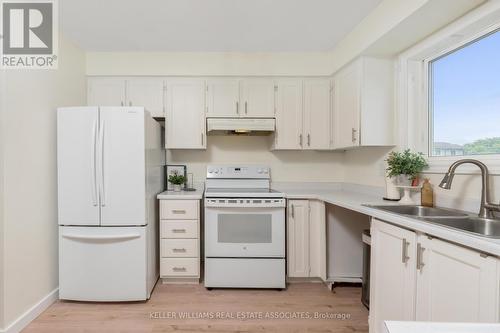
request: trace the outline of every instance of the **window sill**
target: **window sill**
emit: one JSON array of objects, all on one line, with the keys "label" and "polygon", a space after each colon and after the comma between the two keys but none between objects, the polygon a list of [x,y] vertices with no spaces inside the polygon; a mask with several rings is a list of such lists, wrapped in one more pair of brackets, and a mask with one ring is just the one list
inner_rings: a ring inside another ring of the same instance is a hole
[{"label": "window sill", "polygon": [[[484,163],[488,167],[490,175],[500,175],[500,156],[482,155],[477,155],[473,156],[458,156],[436,157],[429,157],[428,160],[429,167],[422,172],[425,174],[443,174],[447,172],[450,165],[456,161],[462,159],[476,159]],[[480,174],[480,170],[477,166],[470,164],[464,164],[457,168],[456,174],[469,175]]]}]

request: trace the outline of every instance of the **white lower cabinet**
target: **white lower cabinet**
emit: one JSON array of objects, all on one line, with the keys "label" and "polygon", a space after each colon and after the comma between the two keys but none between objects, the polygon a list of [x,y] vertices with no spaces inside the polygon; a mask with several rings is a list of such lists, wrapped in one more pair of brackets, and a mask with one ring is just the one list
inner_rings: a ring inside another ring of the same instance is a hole
[{"label": "white lower cabinet", "polygon": [[453,322],[496,322],[500,321],[499,308],[500,289],[499,280],[500,259],[444,241],[372,219],[371,233],[372,237],[370,308],[370,332],[384,332],[384,320],[407,320]]},{"label": "white lower cabinet", "polygon": [[326,232],[325,209],[324,202],[315,200],[288,200],[287,235],[287,276],[293,278],[301,278],[318,277],[325,281],[326,277]]},{"label": "white lower cabinet", "polygon": [[415,256],[416,236],[414,232],[387,224],[376,220],[372,220],[371,233],[371,261],[370,284],[370,332],[385,332],[383,320],[413,320],[415,308],[415,291],[416,275]]},{"label": "white lower cabinet", "polygon": [[437,239],[432,239],[422,234],[418,240],[420,247],[420,268],[417,273],[416,321],[430,321],[451,322],[455,321],[470,322],[499,322],[499,312],[498,299],[499,295],[497,271],[498,259],[454,244]]},{"label": "white lower cabinet", "polygon": [[200,273],[200,200],[183,200],[161,199],[160,204],[160,252],[161,256],[160,263],[160,277],[164,283],[199,283]]}]

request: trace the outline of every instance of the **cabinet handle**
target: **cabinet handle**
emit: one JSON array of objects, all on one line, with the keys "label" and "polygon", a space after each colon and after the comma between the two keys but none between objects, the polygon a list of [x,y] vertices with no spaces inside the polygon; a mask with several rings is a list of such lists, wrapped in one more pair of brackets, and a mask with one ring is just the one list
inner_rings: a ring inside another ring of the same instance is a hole
[{"label": "cabinet handle", "polygon": [[310,146],[310,134],[307,134],[307,145]]},{"label": "cabinet handle", "polygon": [[299,141],[301,147],[303,144],[303,138],[302,134],[299,134]]},{"label": "cabinet handle", "polygon": [[186,268],[184,267],[173,267],[173,269],[172,267],[173,271],[178,272],[185,272],[186,270]]},{"label": "cabinet handle", "polygon": [[175,214],[185,214],[186,212],[186,210],[177,210],[176,209],[172,210],[172,213]]},{"label": "cabinet handle", "polygon": [[291,204],[291,216],[293,219],[295,215],[294,212],[294,204]]},{"label": "cabinet handle", "polygon": [[408,249],[409,243],[404,237],[402,240],[402,263],[404,264],[410,259],[408,255]]},{"label": "cabinet handle", "polygon": [[248,111],[247,104],[248,104],[246,100],[245,103],[245,114],[249,113],[246,111]]},{"label": "cabinet handle", "polygon": [[420,245],[422,244],[418,243],[417,246],[417,257],[416,264],[417,270],[422,270],[423,266],[425,266],[425,264],[423,262],[423,253],[425,250],[425,248]]},{"label": "cabinet handle", "polygon": [[186,229],[172,229],[172,232],[175,233],[186,233]]},{"label": "cabinet handle", "polygon": [[240,102],[236,101],[236,113],[239,114],[239,103]]},{"label": "cabinet handle", "polygon": [[353,143],[356,142],[357,138],[356,140],[356,136],[357,130],[354,128],[352,128],[352,141]]},{"label": "cabinet handle", "polygon": [[172,248],[173,252],[180,252],[185,253],[186,251],[186,249],[184,248],[173,248],[173,250]]}]

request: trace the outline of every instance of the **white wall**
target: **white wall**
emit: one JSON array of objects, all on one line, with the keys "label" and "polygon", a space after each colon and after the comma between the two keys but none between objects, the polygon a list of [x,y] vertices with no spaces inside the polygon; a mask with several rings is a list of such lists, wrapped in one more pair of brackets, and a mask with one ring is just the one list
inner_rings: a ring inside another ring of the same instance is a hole
[{"label": "white wall", "polygon": [[[385,160],[390,149],[378,148],[371,147],[346,152],[343,162],[344,172],[344,181],[350,183],[377,186],[385,186],[385,180],[383,170],[386,167]],[[436,205],[445,207],[449,207],[471,211],[478,211],[481,191],[481,178],[479,174],[457,174],[454,179],[451,190],[446,190],[442,189],[437,186],[443,178],[444,173],[436,174],[423,173],[422,177],[429,178],[434,190],[435,200]],[[491,195],[492,202],[498,202],[500,199],[500,175],[490,175]],[[419,200],[418,193],[414,199]]]},{"label": "white wall", "polygon": [[238,163],[261,164],[270,165],[273,181],[305,181],[332,182],[343,181],[343,170],[342,166],[343,154],[334,152],[298,151],[269,151],[271,144],[271,137],[215,136],[208,136],[207,147],[206,151],[194,150],[167,150],[167,164],[187,164],[188,172],[194,174],[195,181],[204,181],[206,174],[206,164],[221,164]]},{"label": "white wall", "polygon": [[5,140],[4,155],[5,161],[4,170],[5,194],[3,199],[4,227],[4,289],[2,295],[4,303],[4,327],[8,326],[26,311],[58,287],[58,271],[56,151],[56,108],[60,106],[81,105],[85,103],[85,54],[78,48],[61,37],[60,44],[58,70],[11,70],[6,73],[5,101],[6,109],[4,113],[5,126],[2,131]]},{"label": "white wall", "polygon": [[321,53],[220,53],[214,52],[208,53],[196,52],[158,52],[154,53],[136,52],[88,52],[87,57],[87,75],[146,75],[212,76],[229,76],[233,75],[244,76],[300,76],[329,75],[328,69],[330,61],[330,56],[327,52]]},{"label": "white wall", "polygon": [[4,239],[5,235],[4,230],[4,209],[3,205],[4,201],[4,152],[5,135],[4,137],[5,130],[3,118],[4,118],[5,102],[5,71],[0,70],[0,329],[5,326],[3,318],[4,314],[4,275]]}]

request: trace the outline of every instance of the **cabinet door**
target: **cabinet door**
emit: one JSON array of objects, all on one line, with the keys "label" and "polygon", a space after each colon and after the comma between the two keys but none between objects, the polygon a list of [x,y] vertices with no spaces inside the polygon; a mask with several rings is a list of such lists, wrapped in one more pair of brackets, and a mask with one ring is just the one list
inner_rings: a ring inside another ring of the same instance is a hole
[{"label": "cabinet door", "polygon": [[136,78],[127,80],[127,105],[132,106],[139,106],[144,107],[146,111],[149,111],[152,117],[164,117],[164,80],[156,78]]},{"label": "cabinet door", "polygon": [[288,209],[287,244],[288,249],[287,253],[288,275],[290,277],[309,277],[310,268],[309,261],[309,202],[306,200],[288,200]]},{"label": "cabinet door", "polygon": [[205,118],[204,114],[205,106],[205,84],[204,80],[192,79],[177,79],[167,82],[167,105],[165,121],[166,125],[166,148],[171,149],[202,149],[206,148],[205,126]]},{"label": "cabinet door", "polygon": [[247,79],[242,81],[241,80],[240,89],[241,113],[242,117],[274,117],[274,85],[272,80],[268,79]]},{"label": "cabinet door", "polygon": [[335,126],[335,148],[347,148],[359,145],[360,101],[361,79],[361,63],[355,62],[338,73],[335,78]]},{"label": "cabinet door", "polygon": [[384,333],[384,320],[414,320],[416,275],[415,256],[416,236],[414,232],[399,228],[377,220],[373,219],[371,229],[371,248],[370,315],[370,333]]},{"label": "cabinet door", "polygon": [[241,112],[241,106],[239,100],[239,79],[211,79],[207,81],[207,117],[238,117]]},{"label": "cabinet door", "polygon": [[87,84],[88,82],[88,88],[87,101],[89,106],[125,106],[125,80],[120,78],[89,78]]},{"label": "cabinet door", "polygon": [[283,80],[275,83],[276,85],[276,90],[275,94],[276,98],[276,127],[274,149],[301,149],[303,141],[302,132],[303,112],[303,101],[302,80]]},{"label": "cabinet door", "polygon": [[330,81],[326,79],[317,79],[313,80],[308,80],[304,81],[304,131],[303,129],[304,140],[303,147],[306,149],[328,149],[330,146]]},{"label": "cabinet door", "polygon": [[309,257],[310,263],[310,277],[319,277],[325,282],[327,278],[327,261],[326,238],[327,231],[326,226],[326,216],[325,205],[324,201],[314,200],[309,201],[310,210],[309,235],[310,253]]},{"label": "cabinet door", "polygon": [[478,252],[436,239],[431,239],[424,235],[418,238],[420,246],[420,268],[417,272],[417,294],[416,321],[464,322],[497,322],[499,318],[499,309],[497,301],[498,295],[497,259],[483,256]]}]

